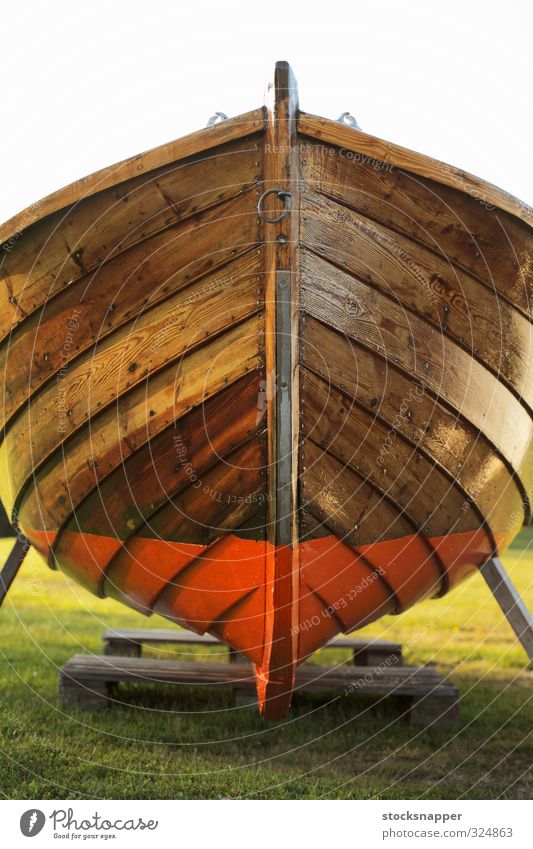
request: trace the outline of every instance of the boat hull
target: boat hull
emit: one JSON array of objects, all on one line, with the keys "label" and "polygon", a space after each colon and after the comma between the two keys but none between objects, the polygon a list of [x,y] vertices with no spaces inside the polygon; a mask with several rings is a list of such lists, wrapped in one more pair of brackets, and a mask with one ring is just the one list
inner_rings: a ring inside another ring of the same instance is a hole
[{"label": "boat hull", "polygon": [[496,553],[501,553],[531,517],[533,410],[531,314],[532,213],[512,197],[468,175],[340,124],[301,113],[290,68],[279,64],[271,104],[105,170],[42,201],[0,229],[4,245],[0,359],[4,373],[1,498],[16,525],[53,568],[60,568],[98,597],[112,597],[145,614],[156,613],[199,633],[210,632],[250,658],[256,667],[260,708],[270,719],[282,716],[289,707],[296,665],[338,633],[351,631],[388,614],[398,614],[424,598],[443,596]]}]

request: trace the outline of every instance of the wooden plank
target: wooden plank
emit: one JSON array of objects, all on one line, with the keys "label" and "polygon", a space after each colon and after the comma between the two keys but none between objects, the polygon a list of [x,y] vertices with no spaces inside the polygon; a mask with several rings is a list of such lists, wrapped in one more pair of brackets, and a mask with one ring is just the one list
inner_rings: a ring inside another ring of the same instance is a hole
[{"label": "wooden plank", "polygon": [[424,246],[450,263],[450,272],[459,268],[475,276],[487,286],[487,297],[503,299],[521,311],[526,318],[531,318],[531,305],[533,298],[533,285],[518,258],[531,252],[532,237],[529,227],[513,216],[499,210],[487,209],[475,198],[458,190],[380,162],[368,155],[355,154],[335,148],[326,148],[307,139],[300,152],[302,178],[309,188],[341,202],[350,209]]},{"label": "wooden plank", "polygon": [[[256,439],[251,439],[211,467],[201,478],[201,486],[197,487],[188,479],[188,485],[173,497],[168,497],[145,524],[139,523],[130,537],[124,542],[110,533],[100,535],[106,543],[93,554],[88,551],[84,558],[82,545],[77,557],[73,556],[72,539],[79,533],[74,520],[71,526],[61,529],[54,541],[51,556],[60,568],[91,591],[102,596],[108,594],[123,600],[128,598],[128,583],[141,584],[146,595],[143,612],[148,613],[159,592],[169,583],[166,574],[160,574],[157,559],[154,563],[146,561],[141,568],[134,551],[136,538],[140,536],[145,545],[151,540],[164,541],[160,548],[168,548],[167,558],[177,563],[176,552],[172,550],[171,542],[180,543],[186,552],[190,546],[206,546],[237,528],[257,511],[265,486],[260,460],[260,449]],[[159,551],[159,558],[164,557],[164,551]],[[139,601],[135,608],[143,609]]]},{"label": "wooden plank", "polygon": [[[133,682],[147,684],[172,684],[186,687],[199,686],[210,688],[231,687],[237,695],[248,694],[247,704],[254,700],[255,676],[248,665],[180,662],[133,657],[75,655],[60,670],[60,699],[68,706],[81,707],[86,699],[88,707],[106,707],[108,689],[112,682]],[[355,694],[371,695],[375,697],[394,696],[406,700],[410,720],[414,724],[426,725],[440,724],[444,727],[453,727],[458,719],[458,693],[456,688],[442,679],[433,669],[426,667],[420,669],[397,666],[384,666],[375,668],[348,666],[329,668],[305,664],[298,668],[296,678],[296,692],[335,693],[341,698]]]},{"label": "wooden plank", "polygon": [[246,518],[257,511],[258,500],[253,501],[253,495],[265,492],[266,486],[261,447],[255,436],[224,458],[203,477],[201,487],[190,486],[149,519],[149,527],[143,530],[143,537],[190,543],[207,544],[227,532],[238,528]]},{"label": "wooden plank", "polygon": [[257,399],[260,389],[260,375],[256,372],[242,378],[202,404],[182,419],[178,420],[129,456],[77,506],[72,505],[74,514],[70,522],[71,530],[78,528],[85,533],[107,534],[124,540],[131,536],[163,505],[189,486],[192,478],[201,479],[207,471],[252,437],[262,425],[262,418],[258,420]]},{"label": "wooden plank", "polygon": [[[507,388],[465,351],[417,316],[408,313],[399,305],[323,260],[317,259],[317,272],[303,279],[300,294],[302,307],[308,314],[384,357],[403,371],[435,397],[443,399],[458,415],[467,420],[492,443],[493,447],[521,477],[525,471],[524,448],[533,444],[533,421],[527,410]],[[349,297],[361,305],[359,310],[346,309]]]},{"label": "wooden plank", "polygon": [[69,450],[62,456],[53,455],[41,470],[37,470],[19,507],[20,521],[24,527],[54,530],[63,525],[72,510],[95,486],[100,484],[134,452],[187,413],[245,374],[250,374],[259,368],[262,361],[260,342],[262,328],[260,316],[255,316],[216,339],[208,346],[193,352],[180,360],[178,371],[173,363],[151,378],[148,385],[142,383],[130,393],[118,399],[117,405],[107,409],[92,422],[98,429],[98,438],[93,440],[90,429],[84,428],[69,441]]},{"label": "wooden plank", "polygon": [[[143,645],[148,644],[203,645],[221,646],[221,641],[209,633],[199,634],[183,630],[149,629],[108,629],[103,635],[104,653],[114,655],[130,654],[134,656],[140,656]],[[359,638],[341,636],[335,638],[325,645],[322,649],[349,649],[353,651],[353,661],[355,665],[364,666],[378,665],[382,661],[388,657],[394,658],[396,663],[402,664],[402,649],[401,644],[383,640]]]},{"label": "wooden plank", "polygon": [[140,315],[167,301],[201,279],[215,290],[227,284],[235,272],[233,262],[249,251],[252,262],[260,232],[256,215],[251,213],[255,195],[249,194],[221,206],[142,242],[51,297],[46,286],[44,305],[11,332],[8,342],[0,347],[0,366],[5,373],[3,421],[7,420],[43,385],[57,375],[62,375],[83,352],[89,350],[125,325],[129,326]]},{"label": "wooden plank", "polygon": [[150,379],[152,374],[171,360],[176,361],[195,348],[208,345],[209,341],[261,309],[257,294],[259,266],[257,254],[249,253],[236,260],[232,267],[234,275],[221,286],[211,276],[143,314],[132,327],[122,328],[79,358],[60,382],[45,387],[35,398],[30,408],[19,416],[7,434],[1,449],[6,455],[13,489],[16,493],[34,473],[37,463],[41,463],[67,439],[109,405],[116,405],[117,398]]},{"label": "wooden plank", "polygon": [[485,204],[496,206],[530,225],[533,225],[533,210],[522,201],[497,187],[473,175],[429,157],[351,128],[338,122],[301,112],[298,121],[298,131],[303,135],[348,151],[355,151],[396,167],[446,185],[480,199]]},{"label": "wooden plank", "polygon": [[[302,404],[302,438],[309,437],[318,445],[386,494],[426,536],[436,536],[478,528],[481,521],[474,510],[464,511],[464,493],[430,461],[400,437],[389,439],[386,456],[382,451],[391,430],[372,414],[351,402],[324,379],[304,369],[300,377]],[[432,494],[428,505],[428,493]]]},{"label": "wooden plank", "polygon": [[[120,257],[124,258],[124,279],[129,276],[128,265],[138,272],[140,257],[154,257],[160,246],[176,238],[176,227],[184,230],[199,226],[203,219],[214,221],[224,222],[230,200],[236,203],[250,192],[259,179],[261,171],[261,150],[257,139],[253,144],[242,143],[237,147],[224,148],[203,156],[198,161],[175,165],[105,192],[41,222],[17,240],[12,250],[5,254],[0,273],[4,280],[2,310],[0,320],[0,338],[64,289],[84,280],[76,289],[90,287],[94,276],[101,279],[103,266],[113,261],[113,269],[121,266]],[[209,253],[216,251],[215,235]],[[81,300],[85,301],[88,292],[82,291]],[[154,259],[161,261],[157,252]]]},{"label": "wooden plank", "polygon": [[[326,528],[354,551],[345,568],[337,573],[332,568],[331,577],[322,590],[320,585],[312,589],[330,606],[347,593],[342,588],[350,573],[351,563],[361,558],[374,572],[374,580],[382,581],[396,600],[399,609],[405,609],[423,598],[445,592],[449,587],[448,569],[428,539],[416,531],[406,515],[382,493],[364,479],[309,440],[303,445],[303,469],[301,475],[301,502],[309,512],[320,520]],[[342,618],[343,630],[357,627],[361,605],[355,596],[351,604],[336,613]],[[324,593],[329,590],[333,595],[324,600]],[[490,542],[486,541],[486,550],[490,552]]]},{"label": "wooden plank", "polygon": [[307,439],[302,446],[302,470],[300,475],[301,499],[307,510],[317,516],[332,532],[353,547],[370,541],[402,538],[416,532],[416,526],[368,482],[311,441]]},{"label": "wooden plank", "polygon": [[14,234],[25,230],[36,221],[59,210],[81,201],[107,188],[116,186],[137,176],[141,172],[145,174],[163,166],[184,159],[263,130],[265,119],[265,111],[263,107],[229,119],[216,125],[195,132],[179,139],[134,156],[82,178],[35,203],[0,226],[0,241],[4,242]]},{"label": "wooden plank", "polygon": [[[382,225],[319,195],[307,193],[302,197],[302,244],[307,245],[327,260],[344,269],[356,278],[343,294],[342,305],[348,305],[357,322],[362,337],[373,329],[372,320],[379,310],[388,308],[381,294],[403,310],[416,329],[421,325],[432,345],[447,348],[447,340],[451,339],[463,348],[469,357],[487,368],[532,410],[533,406],[533,361],[530,355],[531,339],[531,322],[506,302],[498,300],[493,287],[489,290],[470,275],[451,265],[448,259],[438,255]],[[327,273],[326,267],[304,253],[301,264],[303,274]],[[424,326],[411,313],[428,323]]]},{"label": "wooden plank", "polygon": [[[304,316],[302,324],[302,341],[300,355],[303,366],[320,374],[349,399],[355,399],[357,403],[385,424],[389,430],[389,438],[384,445],[377,463],[389,471],[389,447],[397,436],[403,438],[438,466],[465,491],[465,512],[475,503],[490,527],[505,528],[514,536],[530,515],[525,490],[520,490],[505,465],[482,433],[428,392],[423,382],[398,370],[390,360],[367,350],[354,340],[341,335],[321,323]],[[533,485],[533,465],[522,462],[521,473],[526,484]]]},{"label": "wooden plank", "polygon": [[499,558],[494,557],[480,567],[481,573],[530,660],[533,662],[533,617],[525,605],[519,593]]},{"label": "wooden plank", "polygon": [[[298,108],[297,83],[287,62],[277,62],[268,105],[264,153],[264,189],[276,189],[291,192],[291,212],[282,221],[265,225],[266,250],[265,255],[266,289],[265,327],[267,407],[269,442],[269,521],[268,540],[273,546],[267,558],[267,604],[264,658],[261,674],[264,690],[260,700],[265,706],[265,716],[283,716],[289,707],[294,677],[294,669],[298,654],[296,625],[298,621],[298,575],[297,546],[298,534],[296,509],[298,393],[296,361],[298,294],[297,258],[296,253],[299,215],[297,142],[296,123]],[[278,353],[283,340],[288,334],[291,378],[280,377]],[[280,411],[280,393],[291,397],[291,410]],[[268,217],[273,218],[280,212],[278,208],[269,203],[265,206]],[[280,312],[282,304],[293,312],[282,325]],[[287,457],[288,444],[291,457]]]}]

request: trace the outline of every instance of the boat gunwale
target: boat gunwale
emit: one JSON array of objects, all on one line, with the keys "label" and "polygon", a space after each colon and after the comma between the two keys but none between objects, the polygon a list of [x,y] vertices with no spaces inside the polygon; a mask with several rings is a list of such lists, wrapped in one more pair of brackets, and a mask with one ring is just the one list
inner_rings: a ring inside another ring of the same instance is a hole
[{"label": "boat gunwale", "polygon": [[[334,120],[301,111],[298,116],[298,131],[301,136],[309,138],[354,152],[366,154],[385,163],[419,176],[447,186],[481,201],[485,205],[491,205],[513,216],[533,230],[533,208],[524,201],[484,179],[443,161],[364,132]],[[485,193],[479,198],[480,192]]]},{"label": "boat gunwale", "polygon": [[148,174],[157,169],[251,135],[256,135],[264,130],[266,122],[266,106],[261,106],[255,109],[227,119],[209,127],[205,127],[166,143],[134,155],[76,180],[38,200],[10,218],[0,226],[0,243],[4,243],[14,236],[51,215],[81,202],[105,190],[114,188],[142,174]]}]

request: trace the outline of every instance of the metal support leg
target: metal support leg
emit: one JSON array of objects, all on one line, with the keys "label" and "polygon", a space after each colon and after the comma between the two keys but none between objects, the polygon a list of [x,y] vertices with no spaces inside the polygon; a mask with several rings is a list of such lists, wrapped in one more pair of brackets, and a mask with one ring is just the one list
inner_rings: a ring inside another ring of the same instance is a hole
[{"label": "metal support leg", "polygon": [[0,574],[0,605],[2,604],[20,568],[30,546],[24,535],[20,534],[17,538]]},{"label": "metal support leg", "polygon": [[533,661],[533,618],[524,603],[501,562],[498,558],[493,558],[480,567],[481,573],[531,661]]}]

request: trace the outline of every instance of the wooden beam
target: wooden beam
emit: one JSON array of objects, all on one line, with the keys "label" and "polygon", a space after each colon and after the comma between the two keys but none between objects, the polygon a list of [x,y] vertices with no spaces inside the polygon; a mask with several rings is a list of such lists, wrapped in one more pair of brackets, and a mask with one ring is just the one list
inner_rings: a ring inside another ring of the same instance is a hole
[{"label": "wooden beam", "polygon": [[298,417],[297,412],[298,389],[295,351],[297,342],[298,294],[297,256],[298,242],[298,161],[297,130],[298,98],[296,81],[288,62],[277,62],[274,83],[270,88],[264,151],[264,190],[270,193],[264,200],[266,293],[265,298],[265,341],[269,444],[269,511],[266,588],[267,586],[264,661],[258,672],[258,695],[265,717],[274,719],[285,715],[290,704],[298,652],[298,566],[296,494]]},{"label": "wooden beam", "polygon": [[495,557],[485,563],[480,569],[481,573],[531,661],[533,661],[533,618],[524,603],[500,560]]},{"label": "wooden beam", "polygon": [[0,606],[1,606],[17,574],[29,548],[29,543],[21,533],[17,538],[15,542],[0,574]]}]

